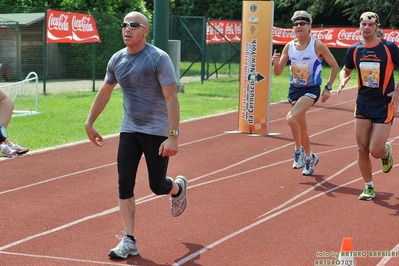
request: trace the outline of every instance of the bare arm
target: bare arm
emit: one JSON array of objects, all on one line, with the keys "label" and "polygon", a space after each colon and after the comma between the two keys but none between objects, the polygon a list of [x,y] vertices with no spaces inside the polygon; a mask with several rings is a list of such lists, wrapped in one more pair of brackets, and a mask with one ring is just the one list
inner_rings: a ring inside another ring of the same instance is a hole
[{"label": "bare arm", "polygon": [[283,49],[282,53],[278,53],[276,49],[275,49],[272,57],[272,61],[274,73],[277,76],[281,74],[285,67],[289,59],[288,52],[289,48],[289,44],[286,44],[284,48]]},{"label": "bare arm", "polygon": [[[163,86],[162,90],[167,103],[168,114],[169,126],[169,130],[179,129],[180,119],[180,105],[178,100],[177,87],[175,83],[172,84],[164,87]],[[178,148],[178,137],[173,136],[169,135],[168,139],[164,141],[161,145],[159,149],[159,154],[163,156],[172,156],[177,154]]]},{"label": "bare arm", "polygon": [[349,69],[344,66],[340,72],[339,75],[340,84],[338,88],[337,93],[339,94],[345,86],[349,80],[350,80],[351,76],[352,69]]},{"label": "bare arm", "polygon": [[332,86],[337,76],[339,69],[338,63],[327,46],[323,43],[317,40],[315,45],[316,51],[317,54],[322,57],[331,68],[331,71],[328,79],[327,84]]},{"label": "bare arm", "polygon": [[393,91],[386,95],[392,98],[390,103],[396,111],[398,109],[399,105],[399,83],[395,83],[395,87]]},{"label": "bare arm", "polygon": [[[316,40],[315,45],[315,51],[319,58],[325,60],[327,64],[331,67],[331,71],[327,82],[326,85],[332,86],[335,80],[339,70],[339,67],[336,61],[336,60],[329,49],[325,44],[320,41]],[[321,96],[321,102],[325,102],[329,99],[330,95],[330,91],[328,89],[324,88],[324,89]]]},{"label": "bare arm", "polygon": [[85,129],[87,134],[89,138],[94,144],[98,146],[102,146],[102,142],[103,138],[95,129],[93,125],[96,120],[105,108],[110,99],[113,90],[116,84],[107,84],[105,81],[102,86],[98,92],[94,100],[92,105],[87,119],[85,123]]}]

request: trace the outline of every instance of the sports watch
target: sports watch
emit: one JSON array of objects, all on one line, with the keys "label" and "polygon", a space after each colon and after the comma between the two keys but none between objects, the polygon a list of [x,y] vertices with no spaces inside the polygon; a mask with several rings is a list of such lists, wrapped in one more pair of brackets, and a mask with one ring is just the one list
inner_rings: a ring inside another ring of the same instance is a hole
[{"label": "sports watch", "polygon": [[332,86],[327,84],[325,87],[325,89],[329,90],[330,92],[332,90]]},{"label": "sports watch", "polygon": [[5,141],[8,136],[6,129],[1,123],[0,126],[0,142],[1,142]]},{"label": "sports watch", "polygon": [[173,129],[175,130],[170,130],[169,133],[169,135],[177,137],[179,136],[179,130],[177,129]]}]

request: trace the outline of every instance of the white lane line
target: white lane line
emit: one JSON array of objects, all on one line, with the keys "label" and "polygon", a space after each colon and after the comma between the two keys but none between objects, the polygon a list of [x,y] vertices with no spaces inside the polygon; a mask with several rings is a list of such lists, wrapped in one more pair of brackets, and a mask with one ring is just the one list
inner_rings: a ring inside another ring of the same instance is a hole
[{"label": "white lane line", "polygon": [[[334,187],[305,199],[290,206],[284,208],[257,221],[230,234],[220,239],[185,257],[180,260],[171,266],[179,266],[199,256],[209,250],[247,231],[263,223],[284,213],[301,206],[304,204],[309,202],[321,196],[323,196],[340,188],[345,187],[353,183],[363,180],[361,176],[359,178],[349,181],[341,185]],[[374,175],[383,172],[380,170],[372,174]],[[354,161],[349,165],[353,165]]]},{"label": "white lane line", "polygon": [[[249,161],[257,158],[270,153],[292,145],[293,141],[289,143],[285,144],[270,150],[266,151],[245,159],[238,162],[217,170],[192,179],[190,179],[190,183],[197,181],[204,178],[229,169],[234,167],[245,163]],[[322,131],[322,133],[325,133],[329,131],[333,130],[351,123],[353,123],[353,120],[349,121]],[[316,133],[308,137],[310,137],[310,138],[318,135],[321,133]]]},{"label": "white lane line", "polygon": [[[388,263],[391,258],[392,260],[392,257],[396,257],[395,258],[398,256],[387,256],[383,257],[377,265],[378,266],[383,266],[387,264],[385,263]],[[398,244],[390,251],[392,252],[396,252],[396,255],[399,251],[399,244]]]},{"label": "white lane line", "polygon": [[[0,247],[0,251],[19,244],[35,238],[55,232],[85,221],[102,216],[108,214],[112,213],[118,210],[118,207],[115,207],[108,210],[79,219],[75,221],[53,229],[48,231],[43,232],[23,239],[9,244],[2,247]],[[265,154],[275,151],[292,144],[293,143],[289,143],[279,147],[246,159],[219,170],[213,172],[193,179],[191,181],[197,181],[203,178],[223,171],[244,163],[248,161],[259,157]],[[37,185],[70,176],[76,174],[84,173],[93,169],[97,169],[115,164],[116,163],[112,163],[105,166],[96,167],[73,173],[61,176],[26,186],[11,190],[13,191],[32,186]],[[154,194],[150,194],[137,200],[137,204],[139,204],[156,199],[164,196],[155,196]],[[282,163],[281,160],[280,162],[266,166],[261,167],[257,169],[260,169]],[[206,182],[201,184],[193,186],[189,186],[188,189],[202,185],[210,183]],[[340,126],[350,123],[351,122],[346,122]],[[331,128],[331,130],[339,127],[339,126]],[[234,176],[241,175],[239,174],[233,175]],[[0,194],[4,194],[4,192],[0,193]],[[225,177],[220,180],[225,179]],[[215,180],[211,182],[216,182]],[[248,171],[243,172],[247,173]],[[228,177],[231,178],[232,176]]]},{"label": "white lane line", "polygon": [[288,205],[297,199],[316,189],[316,188],[329,181],[335,177],[346,171],[353,166],[357,164],[357,161],[354,161],[348,165],[332,175],[331,176],[316,184],[300,193],[283,203],[273,209],[269,211],[264,214],[261,215],[257,218],[260,218],[269,214],[284,207]]},{"label": "white lane line", "polygon": [[[86,263],[104,265],[122,265],[126,266],[126,262],[124,263],[109,262],[99,261],[87,260],[77,259],[73,259],[64,257],[46,256],[42,255],[38,255],[23,253],[8,252],[4,251],[0,251],[0,254],[12,255],[24,257],[36,258],[54,260],[69,261],[82,263]],[[139,265],[128,264],[131,266],[137,266]]]},{"label": "white lane line", "polygon": [[[86,221],[116,212],[119,210],[119,207],[116,207],[88,216],[63,225],[41,233],[33,235],[0,247],[0,251],[4,250],[11,247],[15,246],[33,239],[50,234],[75,225]],[[246,171],[223,177],[209,181],[194,185],[188,187],[187,189],[191,189],[213,183],[239,176],[243,176],[249,173],[267,168],[288,162],[293,159],[290,159],[285,161],[281,161]],[[157,199],[166,196],[162,195],[149,194],[136,200],[137,205]],[[342,148],[338,149],[333,150],[341,150]],[[307,193],[311,191],[310,190],[309,189]],[[314,186],[311,190],[315,188]]]},{"label": "white lane line", "polygon": [[64,178],[80,174],[95,170],[96,170],[110,166],[117,164],[115,163],[111,163],[109,164],[108,164],[96,167],[90,168],[83,170],[67,174],[63,175],[48,179],[38,182],[23,186],[7,190],[3,191],[0,191],[0,195],[8,193],[17,191],[23,189],[28,188],[46,183],[58,180]]},{"label": "white lane line", "polygon": [[[116,162],[108,164],[71,173],[56,177],[46,180],[15,188],[3,191],[0,191],[0,195],[39,185],[49,182],[61,179],[67,177],[95,170],[110,166],[116,165]],[[91,142],[88,140],[78,141],[80,142],[71,143],[67,144],[45,149],[32,152],[30,154],[46,152],[46,151],[59,149],[73,146]],[[228,133],[223,133],[212,136],[181,144],[178,146],[184,146],[200,142],[219,137],[226,135]],[[187,123],[192,121],[203,120],[207,118],[220,116],[231,113],[237,111],[233,111],[224,113],[186,121],[183,121],[183,123]],[[308,112],[316,112],[328,108],[335,106],[345,104],[354,100],[342,102],[336,104],[316,109],[311,110]],[[329,129],[323,131],[323,133],[334,129],[347,124],[353,122],[353,120],[345,123]],[[196,181],[212,174],[217,173],[221,171],[217,171],[189,181]],[[230,167],[223,168],[224,171],[232,167],[239,165],[248,161],[249,160],[245,160]],[[120,134],[116,134],[104,137],[104,139],[112,138],[117,136]],[[254,159],[265,154],[269,153],[271,151],[252,157]],[[289,143],[280,147],[280,148],[287,147],[293,143]],[[277,119],[270,122],[275,122],[285,118]],[[317,135],[317,133],[310,136],[311,137]],[[274,152],[277,149],[273,149]],[[278,102],[274,104],[279,104]]]},{"label": "white lane line", "polygon": [[[108,164],[79,171],[63,175],[45,180],[27,185],[7,190],[3,191],[0,191],[0,195],[4,194],[39,185],[57,180],[68,177],[92,171],[111,166],[115,166],[116,162]],[[224,171],[252,160],[285,147],[292,145],[292,142],[283,145],[276,148],[256,155],[236,163],[212,172],[206,174],[190,180],[190,182],[194,182],[214,174]],[[341,124],[327,129],[309,136],[310,138],[323,133],[333,130],[351,123],[353,123],[353,120],[346,122]],[[184,143],[179,146],[183,146],[199,142],[226,135],[228,133],[224,133],[216,135],[209,137],[203,138],[192,142]]]},{"label": "white lane line", "polygon": [[[12,243],[4,246],[0,247],[0,251],[8,248],[22,243],[30,240],[34,238],[49,234],[66,228],[85,221],[112,213],[118,211],[119,207],[115,207],[108,210],[92,215],[86,217],[67,224],[35,235]],[[14,189],[8,191],[8,192],[17,190],[52,181],[73,175],[82,173],[96,169],[116,164],[112,163],[102,166],[88,169],[65,175],[54,178],[44,181]],[[150,194],[137,200],[138,205],[139,204],[153,200],[164,196],[155,196],[154,194]],[[240,163],[232,165],[234,166],[223,168],[225,170],[248,161],[248,158]],[[204,140],[225,135],[226,134],[220,134],[212,137],[204,138]],[[270,152],[271,151],[257,155],[252,157],[253,159],[263,155]],[[285,147],[293,143],[289,143],[280,147],[280,148]],[[338,127],[343,126],[341,125],[335,127],[330,129],[332,130]],[[201,184],[203,185],[207,184],[210,182],[205,182]],[[351,121],[344,124],[352,123],[354,121]],[[200,184],[190,187],[196,187],[200,185]],[[7,192],[0,192],[0,195],[5,193]],[[190,143],[200,142],[199,141],[195,141]],[[191,143],[182,144],[182,145],[187,145]],[[236,174],[230,177],[240,175]],[[218,180],[226,179],[227,178],[222,178]],[[194,180],[198,180],[201,178],[197,178]],[[323,132],[329,131],[327,129]],[[213,173],[221,172],[217,171]],[[269,165],[265,167],[270,167]],[[260,168],[265,168],[264,166]],[[242,173],[249,172],[247,171]]]},{"label": "white lane line", "polygon": [[[86,221],[92,219],[96,218],[113,213],[119,210],[119,207],[113,207],[113,208],[88,216],[82,218],[74,221],[55,228],[38,234],[33,235],[0,247],[0,251],[1,251],[25,242],[42,236],[50,234]],[[260,170],[288,162],[293,159],[290,159],[285,161],[281,161],[263,166],[257,168],[220,178],[198,184],[189,186],[187,189],[191,189],[202,186],[212,183],[217,182],[239,176],[243,176],[248,173]],[[140,204],[154,200],[166,196],[162,195],[149,194],[136,200],[136,205]]]},{"label": "white lane line", "polygon": [[[234,232],[218,240],[196,252],[193,253],[177,262],[173,266],[181,265],[189,261],[207,251],[238,235],[247,231],[269,220],[312,200],[355,182],[362,180],[361,177],[348,182],[315,195],[307,199],[305,199],[289,207],[287,207],[279,211],[265,217],[260,220]],[[3,250],[41,236],[42,236],[61,230],[85,221],[112,213],[118,211],[119,207],[115,207],[100,213],[86,217],[70,223],[45,232],[11,243],[0,248],[0,253],[8,253],[3,251]],[[248,171],[246,171],[241,173],[235,174],[228,177],[219,178],[219,179],[188,187],[190,189],[211,183],[246,174]],[[137,204],[139,204],[154,200],[165,196],[157,196],[153,194],[141,198],[137,200]],[[389,262],[390,257],[385,257],[381,261],[381,263]],[[316,188],[318,186],[314,186],[306,191],[308,193]],[[338,175],[334,174],[325,180],[330,180]],[[255,169],[257,170],[266,168],[270,166],[266,166]],[[374,175],[383,172],[380,170],[372,174]],[[66,259],[73,261],[82,261],[78,259]],[[36,256],[39,257],[45,258],[49,256]],[[294,200],[289,200],[285,201],[290,203]],[[354,164],[356,162],[352,162],[350,166]],[[395,246],[393,251],[397,250]],[[67,258],[58,258],[62,260]],[[286,206],[288,204],[282,204],[282,205]],[[382,266],[386,264],[378,264]],[[398,168],[398,165],[394,166]],[[254,172],[255,170],[249,170]],[[297,197],[293,197],[293,198],[297,199]],[[51,258],[57,258],[56,256]],[[343,168],[347,169],[348,167]],[[319,184],[325,183],[323,182]]]}]

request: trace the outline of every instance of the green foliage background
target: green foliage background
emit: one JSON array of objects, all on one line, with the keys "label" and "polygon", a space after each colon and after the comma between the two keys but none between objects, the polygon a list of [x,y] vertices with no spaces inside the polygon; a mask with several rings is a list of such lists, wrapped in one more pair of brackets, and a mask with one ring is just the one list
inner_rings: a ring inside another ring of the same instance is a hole
[{"label": "green foliage background", "polygon": [[[399,27],[399,1],[395,0],[386,0],[382,1],[368,0],[333,0],[329,1],[321,0],[274,0],[275,11],[274,18],[276,23],[289,23],[293,12],[296,10],[306,10],[312,15],[315,24],[357,26],[359,16],[364,12],[370,10],[377,13],[380,17],[382,27],[390,28]],[[98,12],[117,13],[125,14],[129,11],[134,10],[140,11],[151,16],[153,14],[154,6],[157,0],[47,0],[0,0],[0,6],[4,5],[9,6],[8,13],[18,13],[22,10],[29,12],[41,12],[46,5],[50,8],[72,11],[76,11],[91,12],[95,7]],[[242,9],[242,1],[236,0],[158,0],[159,1],[169,1],[170,15],[189,16],[203,16],[214,19],[241,19]]]}]

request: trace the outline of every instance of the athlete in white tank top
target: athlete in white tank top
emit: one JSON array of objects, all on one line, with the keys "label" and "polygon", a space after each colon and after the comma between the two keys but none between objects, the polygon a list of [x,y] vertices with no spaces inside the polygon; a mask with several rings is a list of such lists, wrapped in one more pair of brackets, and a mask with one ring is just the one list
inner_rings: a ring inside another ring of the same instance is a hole
[{"label": "athlete in white tank top", "polygon": [[315,39],[311,38],[309,43],[305,50],[300,51],[296,49],[294,44],[294,40],[289,43],[288,55],[290,59],[290,81],[291,85],[295,87],[299,87],[320,86],[322,83],[322,61],[318,57],[315,52]]},{"label": "athlete in white tank top", "polygon": [[[337,62],[325,44],[311,37],[312,18],[310,14],[302,9],[294,13],[291,19],[295,36],[294,40],[286,44],[281,54],[275,50],[272,59],[273,69],[276,76],[280,75],[283,71],[288,63],[290,67],[290,84],[288,97],[292,107],[289,111],[286,118],[287,122],[291,129],[293,139],[295,143],[293,169],[304,168],[301,174],[308,176],[314,174],[314,168],[319,160],[318,156],[312,152],[310,142],[306,117],[306,112],[315,104],[320,96],[323,104],[330,96],[330,91],[339,69]],[[320,94],[322,60],[324,60],[331,67],[331,71],[325,87],[321,95]]]}]

